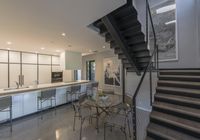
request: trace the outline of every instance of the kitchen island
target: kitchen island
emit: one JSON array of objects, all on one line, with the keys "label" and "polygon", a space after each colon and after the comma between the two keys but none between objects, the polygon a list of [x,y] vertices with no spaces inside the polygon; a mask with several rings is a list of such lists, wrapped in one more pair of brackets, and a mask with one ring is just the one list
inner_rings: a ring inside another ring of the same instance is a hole
[{"label": "kitchen island", "polygon": [[[12,109],[13,119],[19,118],[24,116],[32,114],[38,112],[37,108],[37,104],[38,96],[41,92],[42,90],[51,89],[56,89],[56,106],[57,106],[68,103],[69,102],[72,100],[70,96],[70,95],[65,94],[68,92],[66,91],[70,91],[71,86],[76,85],[81,85],[81,92],[83,92],[86,90],[86,86],[87,84],[91,84],[92,82],[85,80],[78,80],[80,81],[66,82],[55,83],[45,84],[40,84],[36,86],[32,86],[16,89],[11,89],[7,90],[3,89],[0,89],[0,98],[3,97],[11,96],[12,98]],[[0,122],[6,120],[8,117],[9,119],[9,113],[5,112],[1,113],[0,114]],[[45,104],[44,102],[44,107],[50,105],[50,102],[46,102]]]}]

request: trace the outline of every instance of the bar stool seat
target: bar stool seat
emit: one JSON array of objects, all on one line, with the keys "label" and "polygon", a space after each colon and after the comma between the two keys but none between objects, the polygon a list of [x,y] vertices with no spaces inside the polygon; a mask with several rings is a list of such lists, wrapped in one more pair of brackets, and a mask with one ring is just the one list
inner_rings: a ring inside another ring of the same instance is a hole
[{"label": "bar stool seat", "polygon": [[0,98],[0,112],[9,112],[10,118],[9,117],[10,125],[10,130],[12,133],[12,96],[8,96],[10,97],[4,97]]}]

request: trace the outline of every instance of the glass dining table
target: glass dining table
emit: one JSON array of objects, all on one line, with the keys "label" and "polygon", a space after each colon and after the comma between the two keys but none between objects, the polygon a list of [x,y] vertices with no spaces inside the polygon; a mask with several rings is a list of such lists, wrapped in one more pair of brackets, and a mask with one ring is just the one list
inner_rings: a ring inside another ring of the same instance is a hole
[{"label": "glass dining table", "polygon": [[95,97],[91,97],[86,99],[83,103],[83,105],[91,107],[91,108],[95,108],[96,109],[97,123],[97,130],[99,133],[99,120],[100,116],[104,113],[107,115],[109,115],[110,111],[111,108],[116,106],[120,104],[121,102],[122,104],[122,95],[113,94],[109,94],[109,95],[100,96],[98,95]]}]

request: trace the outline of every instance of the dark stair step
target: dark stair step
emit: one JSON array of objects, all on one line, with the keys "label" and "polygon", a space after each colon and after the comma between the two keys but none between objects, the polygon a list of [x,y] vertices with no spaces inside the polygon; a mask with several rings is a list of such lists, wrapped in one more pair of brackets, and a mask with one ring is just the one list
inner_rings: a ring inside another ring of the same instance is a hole
[{"label": "dark stair step", "polygon": [[[182,133],[176,130],[171,129],[167,127],[165,127],[161,125],[154,123],[150,123],[147,129],[147,133],[148,137],[151,137],[151,139],[160,140],[198,140],[198,138],[194,137],[193,136]],[[148,140],[147,138],[146,140]]]},{"label": "dark stair step", "polygon": [[105,36],[105,41],[108,42],[114,41],[110,33],[107,33]]},{"label": "dark stair step", "polygon": [[148,136],[147,136],[145,140],[155,140],[155,139]]},{"label": "dark stair step", "polygon": [[180,87],[187,88],[196,89],[200,89],[200,82],[190,82],[176,81],[171,81],[159,80],[158,82],[158,86],[174,87],[178,87],[182,88]]},{"label": "dark stair step", "polygon": [[200,98],[200,90],[192,89],[179,88],[175,88],[169,87],[171,88],[167,87],[162,87],[160,86],[156,88],[157,93],[162,93],[175,95],[184,96],[198,98]]},{"label": "dark stair step", "polygon": [[144,40],[144,35],[142,34],[140,35],[134,36],[127,39],[126,40],[128,45],[133,45],[141,43],[145,43]]},{"label": "dark stair step", "polygon": [[147,47],[147,46],[146,42],[143,42],[139,44],[129,45],[129,49],[130,47],[133,51],[137,52],[138,51],[149,50]]},{"label": "dark stair step", "polygon": [[110,43],[110,47],[111,49],[115,48],[119,48],[118,43],[117,45],[115,41],[111,41]]},{"label": "dark stair step", "polygon": [[179,105],[185,106],[187,107],[191,107],[195,108],[200,109],[200,99],[198,98],[187,97],[175,95],[167,94],[160,93],[156,93],[154,97],[155,97],[155,101],[160,101],[174,104]]},{"label": "dark stair step", "polygon": [[117,9],[111,13],[115,18],[115,19],[119,20],[124,17],[130,14],[135,14],[133,15],[137,16],[137,12],[133,6],[125,5]]},{"label": "dark stair step", "polygon": [[118,58],[121,59],[127,59],[127,57],[123,54],[118,54]]},{"label": "dark stair step", "polygon": [[184,118],[190,120],[197,120],[195,121],[200,122],[200,110],[198,109],[196,109],[189,107],[173,104],[157,101],[156,100],[153,104],[153,110],[157,110],[157,111],[165,113],[170,114]]},{"label": "dark stair step", "polygon": [[131,13],[127,15],[119,18],[116,18],[116,21],[120,23],[126,23],[131,21],[129,20],[137,20],[137,15],[133,13]]},{"label": "dark stair step", "polygon": [[134,56],[138,58],[138,57],[141,58],[142,57],[143,58],[149,56],[149,51],[147,50],[143,51],[139,51],[135,53],[134,52]]},{"label": "dark stair step", "polygon": [[178,75],[160,75],[159,78],[159,80],[168,80],[173,81],[171,80],[178,81],[189,81],[196,82],[200,82],[200,76],[192,76]]},{"label": "dark stair step", "polygon": [[106,27],[105,26],[101,26],[103,27],[99,28],[100,32],[98,33],[102,36],[104,36],[108,33],[109,33]]},{"label": "dark stair step", "polygon": [[148,63],[150,60],[150,56],[146,56],[148,57],[145,57],[137,59],[137,62],[140,63]]},{"label": "dark stair step", "polygon": [[92,24],[96,27],[99,28],[102,26],[104,26],[103,22],[100,20],[102,19],[98,20]]},{"label": "dark stair step", "polygon": [[195,137],[196,137],[200,138],[200,123],[195,121],[188,120],[183,118],[172,115],[170,115],[168,114],[155,111],[153,111],[150,116],[151,120],[151,122],[156,122],[160,124],[160,125],[172,127],[175,129],[176,129],[186,134],[186,133]]},{"label": "dark stair step", "polygon": [[148,63],[149,62],[143,62],[138,64],[140,68],[141,66],[142,69],[147,67]]},{"label": "dark stair step", "polygon": [[160,75],[195,75],[200,76],[200,70],[186,70],[182,69],[184,70],[160,70]]},{"label": "dark stair step", "polygon": [[129,19],[129,21],[120,21],[122,20],[118,21],[117,20],[117,24],[120,30],[125,30],[135,26],[141,25],[140,24],[137,19],[137,18],[133,19]]},{"label": "dark stair step", "polygon": [[138,26],[134,26],[125,30],[121,30],[123,36],[127,37],[134,36],[134,35],[141,34],[141,25],[136,25]]},{"label": "dark stair step", "polygon": [[133,68],[133,66],[129,63],[125,63],[124,66],[126,68]]}]

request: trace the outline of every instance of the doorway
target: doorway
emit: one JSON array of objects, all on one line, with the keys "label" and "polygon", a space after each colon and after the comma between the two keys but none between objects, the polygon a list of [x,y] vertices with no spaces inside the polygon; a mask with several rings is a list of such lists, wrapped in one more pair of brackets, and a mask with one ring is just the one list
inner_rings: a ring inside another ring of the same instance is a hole
[{"label": "doorway", "polygon": [[86,79],[89,80],[95,81],[95,71],[96,67],[95,69],[96,65],[95,60],[89,60],[91,61],[87,61],[86,64]]}]

